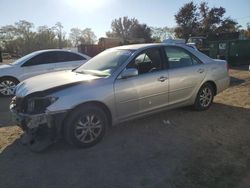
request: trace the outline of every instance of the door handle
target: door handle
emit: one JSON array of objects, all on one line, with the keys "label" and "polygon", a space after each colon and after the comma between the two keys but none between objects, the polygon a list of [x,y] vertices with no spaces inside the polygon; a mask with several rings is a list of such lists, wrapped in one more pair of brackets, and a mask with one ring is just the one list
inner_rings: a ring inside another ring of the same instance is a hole
[{"label": "door handle", "polygon": [[204,69],[201,69],[201,68],[196,71],[199,73],[203,73],[204,71]]},{"label": "door handle", "polygon": [[157,81],[163,82],[169,78],[167,77],[162,76],[156,80],[159,80]]}]

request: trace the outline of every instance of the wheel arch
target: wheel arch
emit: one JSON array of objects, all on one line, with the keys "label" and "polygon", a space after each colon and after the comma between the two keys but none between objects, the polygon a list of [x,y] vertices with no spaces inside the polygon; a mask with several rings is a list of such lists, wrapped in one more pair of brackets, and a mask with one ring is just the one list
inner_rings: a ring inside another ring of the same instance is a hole
[{"label": "wheel arch", "polygon": [[86,101],[88,102],[84,102],[79,104],[69,111],[69,112],[66,118],[67,118],[70,113],[74,110],[83,106],[89,105],[93,105],[99,107],[104,111],[107,116],[109,125],[111,126],[112,124],[112,114],[110,110],[107,106],[107,105],[102,102],[98,101]]},{"label": "wheel arch", "polygon": [[214,92],[214,96],[216,96],[217,92],[217,86],[215,82],[211,80],[209,80],[205,82],[201,85],[208,84],[210,84],[213,88]]},{"label": "wheel arch", "polygon": [[15,80],[19,83],[20,82],[16,77],[8,75],[4,76],[1,76],[0,79],[10,78]]}]

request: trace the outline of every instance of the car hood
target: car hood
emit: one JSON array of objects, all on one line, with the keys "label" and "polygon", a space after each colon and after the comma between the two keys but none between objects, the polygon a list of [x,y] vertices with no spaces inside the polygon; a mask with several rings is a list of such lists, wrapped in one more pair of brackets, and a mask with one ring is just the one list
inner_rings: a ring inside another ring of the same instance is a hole
[{"label": "car hood", "polygon": [[74,72],[70,71],[63,71],[50,73],[44,74],[27,79],[20,83],[16,88],[16,93],[15,93],[17,97],[24,97],[32,93],[49,90],[50,89],[55,88],[59,88],[76,84],[84,82],[89,82],[93,80],[101,78],[101,77],[86,74],[82,74]]}]

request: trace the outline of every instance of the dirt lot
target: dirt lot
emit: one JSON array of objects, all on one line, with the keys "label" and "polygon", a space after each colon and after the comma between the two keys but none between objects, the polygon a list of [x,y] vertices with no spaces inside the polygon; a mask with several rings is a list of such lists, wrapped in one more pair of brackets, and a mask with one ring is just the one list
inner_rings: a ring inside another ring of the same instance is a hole
[{"label": "dirt lot", "polygon": [[44,152],[39,154],[33,153],[19,143],[20,129],[11,124],[8,108],[9,99],[4,98],[0,99],[0,188],[59,187],[122,187],[126,188],[131,187],[181,188],[185,187],[192,188],[234,188],[250,188],[250,71],[239,69],[231,69],[230,73],[232,80],[230,88],[215,97],[215,103],[208,111],[202,112],[191,111],[190,107],[167,111],[142,119],[120,125],[109,130],[103,141],[94,147],[83,150],[75,149],[62,142],[54,145]]}]

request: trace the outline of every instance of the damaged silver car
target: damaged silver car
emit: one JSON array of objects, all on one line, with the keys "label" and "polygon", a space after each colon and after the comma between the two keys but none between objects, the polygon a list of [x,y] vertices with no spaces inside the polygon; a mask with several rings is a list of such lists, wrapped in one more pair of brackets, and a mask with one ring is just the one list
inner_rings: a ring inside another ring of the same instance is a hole
[{"label": "damaged silver car", "polygon": [[78,68],[73,70],[50,73],[34,77],[26,80],[18,85],[16,89],[15,96],[12,101],[10,107],[15,122],[24,130],[23,143],[27,144],[32,150],[37,151],[43,150],[52,143],[63,138],[69,143],[78,147],[89,147],[94,145],[102,139],[105,133],[105,129],[110,126],[129,120],[151,114],[165,109],[169,109],[184,106],[193,105],[196,110],[205,110],[209,108],[212,103],[214,96],[228,87],[229,81],[227,62],[222,60],[214,60],[196,50],[185,45],[165,44],[142,44],[117,47],[104,51]]}]

